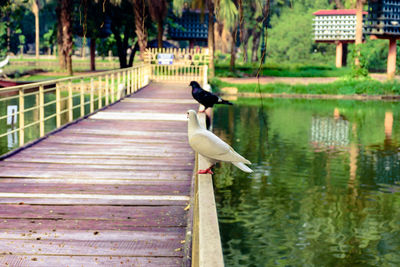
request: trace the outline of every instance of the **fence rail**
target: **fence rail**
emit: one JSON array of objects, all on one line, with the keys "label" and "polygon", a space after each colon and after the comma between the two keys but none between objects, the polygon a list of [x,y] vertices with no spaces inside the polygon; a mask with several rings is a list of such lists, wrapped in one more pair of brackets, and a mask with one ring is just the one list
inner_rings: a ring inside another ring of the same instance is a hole
[{"label": "fence rail", "polygon": [[174,81],[172,82],[181,81],[189,82],[190,81],[195,80],[202,84],[207,83],[207,76],[209,57],[208,49],[187,49],[165,48],[162,49],[158,48],[148,48],[145,53],[145,62],[151,66],[151,79],[157,81]]},{"label": "fence rail", "polygon": [[[44,136],[48,132],[60,127],[65,124],[77,119],[81,118],[103,107],[119,100],[123,90],[126,94],[130,94],[149,83],[149,65],[141,63],[129,68],[104,72],[95,74],[78,76],[5,88],[0,89],[0,142],[7,142],[8,151],[9,150],[22,146],[28,142]],[[0,151],[1,154],[7,151]]]},{"label": "fence rail", "polygon": [[[29,60],[26,60],[22,61],[10,61],[10,66],[27,67],[33,67],[43,69],[49,69],[51,70],[60,68],[59,67],[59,62],[57,61],[43,61]],[[108,62],[96,62],[96,68],[99,69],[115,69],[119,68],[119,63],[117,62],[112,61]],[[90,62],[86,61],[72,61],[73,69],[90,69]]]}]

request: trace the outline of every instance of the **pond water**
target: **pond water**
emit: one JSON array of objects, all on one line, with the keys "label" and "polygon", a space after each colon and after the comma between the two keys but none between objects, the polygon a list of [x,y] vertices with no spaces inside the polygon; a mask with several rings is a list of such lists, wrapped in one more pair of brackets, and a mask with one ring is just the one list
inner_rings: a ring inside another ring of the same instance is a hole
[{"label": "pond water", "polygon": [[213,131],[229,143],[241,154],[253,162],[251,167],[255,172],[251,174],[244,173],[230,164],[223,163],[215,168],[214,184],[225,265],[230,266],[400,266],[400,116],[400,103],[392,102],[273,99],[263,99],[261,106],[259,99],[238,100],[232,107],[220,106],[214,110]]}]

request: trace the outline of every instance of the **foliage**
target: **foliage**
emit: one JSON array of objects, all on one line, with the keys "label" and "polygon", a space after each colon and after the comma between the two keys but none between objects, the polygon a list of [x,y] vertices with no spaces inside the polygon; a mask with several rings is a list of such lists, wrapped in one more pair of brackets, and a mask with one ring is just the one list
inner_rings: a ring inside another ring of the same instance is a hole
[{"label": "foliage", "polygon": [[[351,65],[352,69],[351,76],[349,77],[354,78],[367,77],[368,75],[368,61],[365,55],[362,51],[362,45],[358,45],[353,47],[352,52],[352,56]],[[360,65],[356,65],[354,60],[357,56]]]},{"label": "foliage", "polygon": [[[288,77],[338,77],[347,75],[351,72],[349,68],[337,68],[333,66],[319,65],[298,64],[282,63],[284,64],[273,63],[270,61],[265,64],[263,64],[260,73],[261,76]],[[255,77],[258,71],[259,67],[257,63],[249,63],[237,64],[234,72],[230,72],[228,63],[220,63],[216,65],[216,70],[215,72],[217,77]]]}]

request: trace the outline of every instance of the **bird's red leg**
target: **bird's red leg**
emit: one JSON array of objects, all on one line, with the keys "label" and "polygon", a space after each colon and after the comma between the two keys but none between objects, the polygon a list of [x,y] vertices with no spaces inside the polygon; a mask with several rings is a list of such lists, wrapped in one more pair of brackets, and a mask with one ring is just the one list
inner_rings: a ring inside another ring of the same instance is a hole
[{"label": "bird's red leg", "polygon": [[213,165],[208,168],[204,170],[200,170],[199,169],[198,174],[214,174],[211,169],[214,165]]}]

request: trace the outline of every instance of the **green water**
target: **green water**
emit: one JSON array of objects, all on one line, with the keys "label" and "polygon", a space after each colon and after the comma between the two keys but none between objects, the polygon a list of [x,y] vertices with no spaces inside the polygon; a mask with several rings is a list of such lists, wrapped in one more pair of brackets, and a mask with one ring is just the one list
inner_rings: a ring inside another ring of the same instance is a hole
[{"label": "green water", "polygon": [[229,164],[218,165],[215,170],[214,182],[225,266],[400,266],[400,150],[400,103],[314,100],[264,99],[262,109],[259,99],[251,100],[242,100],[232,107],[220,106],[215,109],[213,131],[229,143],[241,154],[252,161],[253,174],[246,174]]}]

